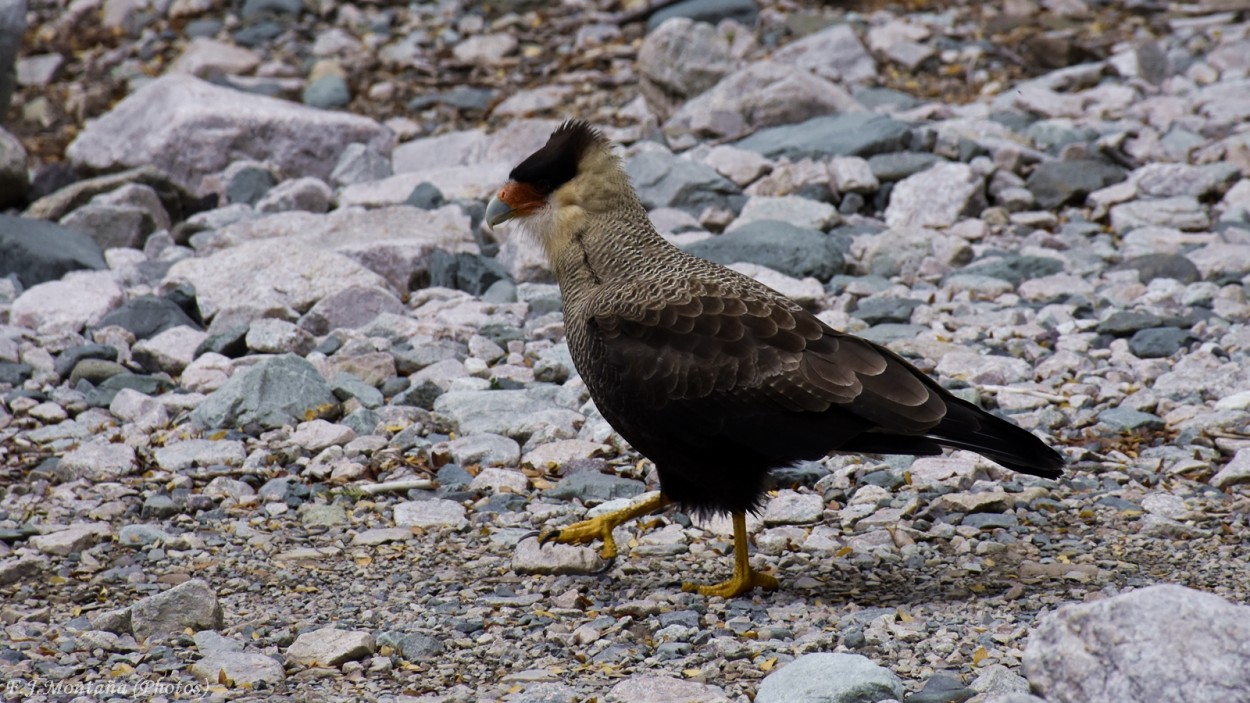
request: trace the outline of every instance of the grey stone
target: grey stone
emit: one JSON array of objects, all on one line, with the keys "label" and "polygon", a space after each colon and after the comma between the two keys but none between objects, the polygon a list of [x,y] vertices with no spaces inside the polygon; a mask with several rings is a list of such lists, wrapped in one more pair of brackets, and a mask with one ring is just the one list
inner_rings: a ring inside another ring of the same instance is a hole
[{"label": "grey stone", "polygon": [[755,703],[853,703],[859,701],[878,701],[890,698],[901,700],[903,696],[903,684],[895,674],[860,655],[839,653],[814,653],[802,655],[764,678],[757,691]]},{"label": "grey stone", "polygon": [[476,391],[454,391],[440,395],[434,403],[434,411],[449,418],[463,435],[491,433],[507,436],[522,442],[538,431],[565,431],[568,437],[576,436],[575,425],[579,425],[585,418],[580,413],[558,405],[548,389],[536,388],[521,390]]},{"label": "grey stone", "polygon": [[261,653],[223,651],[209,653],[191,665],[190,672],[206,684],[230,686],[256,690],[261,688],[258,684],[273,686],[285,680],[285,670],[281,663]]},{"label": "grey stone", "polygon": [[442,499],[428,499],[401,503],[394,505],[394,521],[397,526],[404,527],[439,528],[462,529],[468,525],[464,507],[458,502]]},{"label": "grey stone", "polygon": [[41,552],[57,556],[67,556],[90,548],[109,536],[110,532],[108,525],[101,523],[94,523],[82,525],[74,525],[31,537],[28,545]]},{"label": "grey stone", "polygon": [[844,115],[817,117],[798,124],[768,128],[737,142],[736,147],[753,151],[773,159],[784,157],[795,160],[807,157],[821,159],[837,156],[855,156],[868,157],[876,154],[898,151],[904,147],[911,130],[905,123],[888,117],[865,112],[853,112]]},{"label": "grey stone", "polygon": [[558,543],[539,545],[536,538],[530,537],[517,543],[512,562],[512,569],[519,574],[590,574],[600,572],[604,567],[604,562],[594,548]]},{"label": "grey stone", "polygon": [[247,21],[268,15],[298,15],[304,10],[303,3],[299,0],[245,0],[241,9],[241,17]]},{"label": "grey stone", "polygon": [[1156,279],[1172,279],[1184,283],[1191,283],[1201,280],[1201,274],[1196,265],[1187,258],[1179,254],[1158,253],[1156,254],[1147,254],[1130,258],[1112,267],[1112,270],[1136,270],[1140,281],[1145,285]]},{"label": "grey stone", "polygon": [[240,305],[239,300],[257,308],[288,307],[302,313],[324,297],[345,288],[362,285],[405,292],[428,271],[433,251],[478,252],[469,218],[459,207],[449,206],[428,212],[408,206],[390,206],[369,209],[341,208],[324,215],[302,212],[284,212],[243,221],[203,234],[200,246],[214,252],[209,255],[180,260],[170,268],[164,284],[185,281],[195,286],[198,305],[207,319],[223,308]]},{"label": "grey stone", "polygon": [[379,151],[376,145],[365,143],[352,143],[344,148],[329,178],[331,184],[342,186],[378,180],[391,176],[393,172],[389,156]]},{"label": "grey stone", "polygon": [[56,356],[56,374],[62,378],[68,378],[80,361],[84,359],[106,359],[110,361],[117,361],[117,348],[106,344],[82,344],[75,347],[70,347]]},{"label": "grey stone", "polygon": [[880,323],[868,329],[857,332],[858,336],[878,344],[887,345],[893,342],[913,339],[930,329],[926,326],[920,325],[893,323]]},{"label": "grey stone", "polygon": [[922,304],[919,300],[881,296],[873,296],[859,301],[856,308],[850,313],[855,317],[862,319],[871,325],[879,324],[884,322],[895,323],[909,323],[913,311]]},{"label": "grey stone", "polygon": [[0,561],[0,586],[5,586],[37,576],[43,568],[44,564],[43,559],[27,556]]},{"label": "grey stone", "polygon": [[496,282],[510,279],[508,272],[500,262],[493,258],[470,253],[461,253],[455,254],[440,250],[433,253],[430,259],[430,285],[458,289],[480,297]]},{"label": "grey stone", "polygon": [[348,517],[344,507],[337,504],[319,504],[305,503],[300,509],[300,524],[306,528],[339,527],[348,524]]},{"label": "grey stone", "polygon": [[124,301],[124,293],[110,272],[72,271],[59,280],[40,283],[28,289],[13,302],[10,313],[12,323],[45,333],[74,332],[95,324]]},{"label": "grey stone", "polygon": [[653,13],[648,20],[647,29],[649,33],[667,20],[674,17],[684,17],[697,21],[715,25],[726,19],[731,19],[749,27],[754,25],[758,12],[758,8],[754,0],[683,0]]},{"label": "grey stone", "polygon": [[1189,231],[1206,229],[1210,224],[1210,218],[1204,206],[1193,196],[1177,196],[1155,200],[1137,200],[1113,206],[1110,211],[1111,227],[1122,234],[1139,227],[1153,226],[1168,227]]},{"label": "grey stone", "polygon": [[1163,318],[1151,312],[1136,310],[1119,310],[1109,315],[1097,324],[1096,331],[1101,334],[1109,334],[1115,336],[1129,336],[1141,330],[1162,326],[1164,322]]},{"label": "grey stone", "polygon": [[1051,209],[1070,203],[1079,204],[1084,197],[1094,191],[1123,181],[1127,175],[1123,168],[1096,159],[1080,159],[1076,160],[1056,160],[1044,162],[1037,165],[1027,180],[1027,187],[1033,194],[1039,207],[1046,209]]},{"label": "grey stone", "polygon": [[[355,398],[366,408],[377,408],[384,404],[384,398],[382,392],[353,374],[346,372],[339,372],[330,380],[330,387],[335,396],[341,400],[346,400],[350,398]],[[356,434],[362,434],[358,430]]]},{"label": "grey stone", "polygon": [[647,35],[638,51],[636,65],[640,78],[639,88],[654,113],[665,119],[683,102],[706,91],[736,67],[728,42],[712,25],[676,16],[665,22]]},{"label": "grey stone", "polygon": [[146,340],[139,340],[132,348],[132,360],[150,372],[164,372],[175,376],[181,373],[195,358],[198,350],[208,336],[198,329],[186,326],[178,326],[164,331]]},{"label": "grey stone", "polygon": [[773,53],[773,60],[793,65],[819,76],[847,83],[866,81],[877,76],[876,64],[849,24],[835,24],[825,29],[793,42]]},{"label": "grey stone", "polygon": [[446,203],[446,198],[436,185],[428,182],[423,182],[415,186],[404,203],[425,210],[430,210],[440,207]]},{"label": "grey stone", "polygon": [[1194,339],[1192,334],[1188,331],[1174,327],[1156,327],[1136,331],[1129,340],[1129,349],[1135,355],[1141,358],[1166,358],[1185,348],[1188,343]]},{"label": "grey stone", "polygon": [[328,627],[311,632],[303,633],[288,647],[286,655],[289,660],[305,666],[325,666],[336,667],[348,662],[365,658],[377,650],[373,636],[367,632],[342,630],[336,628]]},{"label": "grey stone", "polygon": [[[133,298],[101,318],[95,327],[119,326],[131,332],[137,340],[150,338],[175,327],[184,326],[194,329],[201,329],[201,325],[190,317],[178,304],[167,298],[148,295]],[[115,351],[112,357],[94,357],[116,359]]]},{"label": "grey stone", "polygon": [[368,407],[363,407],[351,412],[341,420],[341,423],[357,432],[358,435],[368,435],[374,433],[376,427],[381,420],[380,415],[372,409]]},{"label": "grey stone", "polygon": [[269,169],[264,167],[245,163],[246,164],[232,164],[227,173],[227,179],[225,191],[226,202],[239,204],[254,205],[277,184],[277,179]]},{"label": "grey stone", "polygon": [[117,540],[121,545],[135,547],[152,545],[158,543],[167,543],[173,541],[175,537],[157,525],[132,524],[122,526],[117,532]]},{"label": "grey stone", "polygon": [[403,303],[385,288],[365,286],[351,286],[333,293],[319,300],[299,321],[299,327],[315,335],[323,335],[335,329],[356,329],[371,323],[377,316],[383,313],[401,314],[405,310]]},{"label": "grey stone", "polygon": [[1023,256],[1012,254],[991,259],[975,262],[958,271],[959,275],[976,275],[1000,279],[1018,285],[1024,281],[1056,274],[1063,270],[1063,262],[1056,258],[1032,256]]},{"label": "grey stone", "polygon": [[369,119],[344,113],[318,110],[271,98],[218,87],[187,75],[170,75],[153,80],[117,104],[110,112],[88,124],[66,151],[71,161],[90,169],[107,170],[150,163],[164,170],[174,182],[198,193],[202,177],[218,172],[241,158],[263,159],[291,178],[308,175],[327,180],[345,145],[353,143],[369,143],[384,153],[389,152],[393,138],[389,130]]},{"label": "grey stone", "polygon": [[845,270],[845,261],[833,238],[818,231],[798,227],[779,221],[756,221],[726,233],[685,246],[685,250],[692,254],[725,265],[741,262],[755,263],[794,277],[812,276],[823,281]]},{"label": "grey stone", "polygon": [[197,426],[203,428],[218,428],[242,426],[255,422],[266,428],[272,428],[304,421],[310,415],[321,415],[338,406],[337,400],[313,365],[292,353],[283,355],[262,361],[248,370],[237,373],[219,389],[208,395],[192,413],[191,420]]},{"label": "grey stone", "polygon": [[261,63],[261,56],[255,51],[209,37],[194,37],[187,45],[165,72],[170,73],[181,73],[209,79],[228,74],[242,75],[252,72]]},{"label": "grey stone", "polygon": [[312,81],[304,88],[301,98],[304,104],[315,108],[328,110],[345,107],[351,102],[351,93],[349,85],[344,77],[330,72]]},{"label": "grey stone", "polygon": [[284,181],[270,189],[255,204],[255,211],[262,213],[270,213],[296,211],[323,213],[330,209],[333,194],[329,187],[320,179],[312,177],[301,177]]},{"label": "grey stone", "polygon": [[752,63],[726,77],[704,93],[685,102],[663,125],[663,132],[674,146],[693,146],[695,137],[721,140],[738,138],[758,129],[801,122],[822,115],[862,110],[862,106],[843,88],[825,79],[780,63],[765,60]]},{"label": "grey stone", "polygon": [[561,479],[556,485],[545,493],[548,497],[564,499],[576,499],[586,502],[602,502],[624,498],[631,498],[642,494],[645,490],[645,484],[636,480],[592,470],[575,472]]},{"label": "grey stone", "polygon": [[397,650],[401,657],[410,661],[420,661],[432,659],[443,653],[445,649],[441,641],[438,637],[422,633],[408,633],[384,632],[377,639],[378,645],[390,646]]},{"label": "grey stone", "polygon": [[1224,489],[1236,484],[1250,483],[1250,449],[1239,449],[1230,462],[1223,467],[1211,478],[1210,483],[1217,488]]},{"label": "grey stone", "polygon": [[763,523],[768,526],[802,524],[807,524],[819,521],[823,517],[824,499],[817,493],[800,493],[792,490],[784,489],[779,491],[765,506],[762,516]]},{"label": "grey stone", "polygon": [[293,323],[273,318],[261,318],[253,321],[249,327],[245,340],[248,348],[256,352],[277,354],[291,353],[301,356],[308,354],[316,344],[313,336]]},{"label": "grey stone", "polygon": [[1007,356],[984,354],[973,351],[953,351],[942,356],[936,368],[938,373],[953,378],[964,380],[976,385],[1003,385],[1032,379],[1034,375],[1032,366],[1025,360]]},{"label": "grey stone", "polygon": [[459,42],[453,49],[454,56],[460,62],[470,64],[488,64],[497,63],[517,50],[518,44],[517,38],[510,33],[497,33],[471,36]]},{"label": "grey stone", "polygon": [[34,369],[30,365],[21,363],[9,362],[0,362],[0,384],[15,386],[21,385],[24,381],[32,376]]},{"label": "grey stone", "polygon": [[496,98],[499,92],[488,89],[464,87],[461,87],[446,91],[438,91],[417,96],[407,103],[408,110],[417,111],[436,105],[444,105],[466,111],[484,111]]},{"label": "grey stone", "polygon": [[645,152],[627,160],[625,166],[627,173],[634,184],[645,207],[650,209],[662,207],[674,207],[687,210],[697,215],[706,207],[725,207],[728,196],[739,192],[739,188],[708,166],[658,150]]},{"label": "grey stone", "polygon": [[896,184],[891,192],[889,204],[885,212],[885,221],[891,228],[906,227],[950,227],[962,217],[978,214],[986,205],[983,179],[966,164],[941,162],[936,164],[929,169],[909,176]]},{"label": "grey stone", "polygon": [[1029,639],[1024,656],[1024,671],[1032,687],[1050,701],[1174,701],[1178,703],[1244,699],[1250,696],[1250,656],[1244,644],[1250,640],[1250,607],[1233,604],[1215,595],[1175,585],[1158,585],[1092,602],[1066,605],[1042,619]]},{"label": "grey stone", "polygon": [[191,283],[196,288],[199,307],[206,319],[214,315],[225,305],[233,301],[247,300],[260,309],[290,307],[297,310],[307,310],[317,301],[338,291],[355,286],[387,288],[385,279],[345,256],[333,252],[312,250],[298,242],[283,240],[266,240],[229,248],[207,257],[198,257],[179,261],[171,269],[165,280]]},{"label": "grey stone", "polygon": [[755,195],[748,198],[739,215],[726,231],[733,231],[755,221],[781,221],[802,228],[825,232],[841,221],[836,208],[825,202],[795,195],[783,196],[769,196]]},{"label": "grey stone", "polygon": [[100,246],[86,234],[49,222],[4,214],[0,214],[0,277],[15,274],[24,287],[29,288],[41,283],[58,280],[67,272],[82,269],[102,270],[107,267]]},{"label": "grey stone", "polygon": [[521,454],[520,446],[514,439],[494,434],[475,434],[457,438],[448,443],[447,450],[454,462],[463,466],[470,466],[476,464],[482,466],[518,466]]},{"label": "grey stone", "polygon": [[1239,278],[1250,272],[1250,244],[1229,244],[1221,242],[1215,242],[1186,253],[1186,257],[1198,268],[1204,279],[1218,279],[1223,276],[1229,276]]},{"label": "grey stone", "polygon": [[241,465],[246,454],[243,442],[236,440],[218,440],[191,439],[180,442],[170,443],[155,449],[154,456],[157,465],[164,470],[178,472],[194,466],[225,465]]},{"label": "grey stone", "polygon": [[939,156],[925,152],[893,152],[872,155],[867,160],[870,169],[874,177],[883,182],[899,181],[911,175],[922,172],[943,161]]},{"label": "grey stone", "polygon": [[140,642],[153,636],[179,633],[188,628],[199,630],[209,629],[216,630],[224,626],[223,611],[211,587],[202,579],[192,579],[165,591],[139,600],[131,606],[131,620],[133,633]]},{"label": "grey stone", "polygon": [[1232,163],[1207,164],[1198,166],[1169,163],[1150,163],[1133,171],[1129,179],[1135,186],[1139,196],[1147,198],[1166,198],[1178,196],[1188,196],[1204,199],[1218,196],[1240,177],[1240,170]]},{"label": "grey stone", "polygon": [[1038,148],[1056,153],[1065,146],[1087,142],[1092,142],[1098,138],[1098,132],[1091,127],[1085,126],[1074,126],[1071,120],[1065,118],[1040,120],[1026,127],[1025,136],[1032,140]]},{"label": "grey stone", "polygon": [[62,456],[59,468],[74,477],[80,477],[98,481],[116,480],[131,473],[138,467],[135,451],[132,447],[124,444],[95,441],[83,444]]},{"label": "grey stone", "polygon": [[1100,413],[1098,417],[1100,422],[1119,432],[1134,432],[1146,429],[1162,429],[1165,424],[1161,418],[1153,414],[1125,407],[1117,407]]}]

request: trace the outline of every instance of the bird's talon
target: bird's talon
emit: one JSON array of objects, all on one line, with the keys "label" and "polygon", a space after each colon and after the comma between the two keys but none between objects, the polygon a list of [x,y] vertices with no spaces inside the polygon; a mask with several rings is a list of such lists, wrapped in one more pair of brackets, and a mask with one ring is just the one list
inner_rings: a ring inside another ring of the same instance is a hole
[{"label": "bird's talon", "polygon": [[727,598],[732,598],[757,588],[765,590],[776,590],[779,586],[778,580],[770,574],[749,569],[746,574],[735,573],[730,579],[716,584],[701,585],[687,582],[682,584],[682,591],[687,592],[695,592],[707,597],[716,596]]}]

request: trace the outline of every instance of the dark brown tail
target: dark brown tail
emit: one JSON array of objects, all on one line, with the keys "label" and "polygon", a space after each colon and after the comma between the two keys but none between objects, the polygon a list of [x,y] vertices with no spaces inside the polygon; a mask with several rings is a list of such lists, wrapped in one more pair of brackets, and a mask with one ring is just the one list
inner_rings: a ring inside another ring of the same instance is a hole
[{"label": "dark brown tail", "polygon": [[1052,479],[1059,477],[1066,462],[1063,456],[1031,433],[1006,420],[1002,419],[958,398],[948,396],[946,400],[948,409],[946,417],[927,436],[941,445],[973,451],[1007,468],[1023,473]]}]

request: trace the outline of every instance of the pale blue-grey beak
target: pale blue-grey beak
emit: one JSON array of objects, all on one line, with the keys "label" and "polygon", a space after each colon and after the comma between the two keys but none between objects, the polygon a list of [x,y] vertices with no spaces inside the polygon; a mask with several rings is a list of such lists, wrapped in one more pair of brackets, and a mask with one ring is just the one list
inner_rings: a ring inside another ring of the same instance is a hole
[{"label": "pale blue-grey beak", "polygon": [[485,213],[485,221],[493,228],[511,219],[515,216],[514,210],[497,196],[491,199],[488,204]]}]

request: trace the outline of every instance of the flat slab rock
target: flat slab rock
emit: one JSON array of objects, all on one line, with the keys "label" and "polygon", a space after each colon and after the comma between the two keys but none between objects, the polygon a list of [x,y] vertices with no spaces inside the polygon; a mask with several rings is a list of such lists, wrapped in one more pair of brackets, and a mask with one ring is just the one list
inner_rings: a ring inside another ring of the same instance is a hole
[{"label": "flat slab rock", "polygon": [[282,664],[270,657],[259,653],[233,652],[212,652],[190,666],[191,673],[207,684],[217,684],[225,682],[233,687],[254,687],[261,682],[274,684],[285,680],[285,672]]},{"label": "flat slab rock", "polygon": [[1250,700],[1250,606],[1233,604],[1215,595],[1175,585],[1159,585],[1094,602],[1066,605],[1043,619],[1030,638],[1023,659],[1025,673],[1033,687],[1052,703],[1120,703],[1124,701],[1168,701],[1176,703]]},{"label": "flat slab rock", "polygon": [[536,537],[530,537],[520,541],[513,556],[512,567],[515,572],[521,574],[591,574],[601,572],[607,565],[594,547],[552,543],[539,545]]},{"label": "flat slab rock", "polygon": [[139,600],[131,608],[131,620],[134,636],[141,641],[155,635],[178,633],[188,628],[195,630],[218,629],[224,626],[224,616],[222,608],[212,588],[202,579],[192,579],[160,593]]},{"label": "flat slab rock", "polygon": [[345,146],[357,142],[369,144],[382,153],[389,153],[394,139],[390,131],[371,119],[337,111],[319,110],[295,103],[221,87],[186,75],[170,75],[151,81],[117,104],[110,112],[90,122],[66,151],[72,162],[98,172],[150,163],[162,169],[175,182],[195,192],[203,175],[219,172],[234,161],[249,157],[268,162],[289,176],[313,176],[327,180]]},{"label": "flat slab rock", "polygon": [[286,654],[291,661],[308,666],[339,666],[344,663],[364,658],[376,650],[375,638],[367,632],[342,630],[335,628],[322,628],[322,629],[302,634],[288,648]]}]

